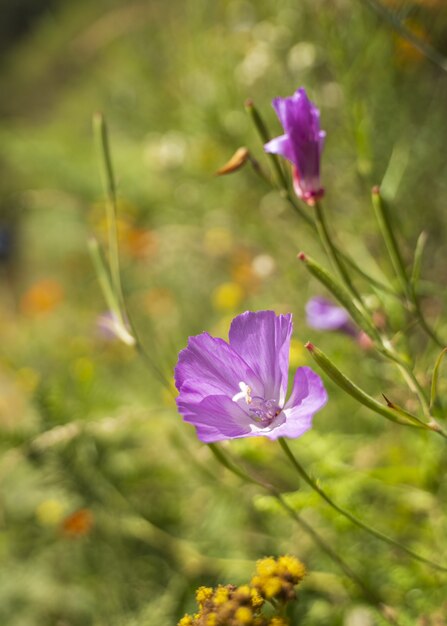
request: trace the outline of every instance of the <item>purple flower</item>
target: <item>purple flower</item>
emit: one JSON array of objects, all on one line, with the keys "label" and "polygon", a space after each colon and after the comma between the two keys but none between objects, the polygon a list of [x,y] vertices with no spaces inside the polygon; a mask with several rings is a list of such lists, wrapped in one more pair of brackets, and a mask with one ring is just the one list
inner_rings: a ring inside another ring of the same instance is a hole
[{"label": "purple flower", "polygon": [[322,296],[312,298],[306,305],[306,314],[307,322],[309,326],[318,330],[340,331],[354,337],[358,335],[358,331],[352,321],[349,315],[345,309],[336,305]]},{"label": "purple flower", "polygon": [[284,129],[285,134],[274,139],[265,144],[264,149],[268,152],[281,155],[290,161],[293,165],[293,180],[295,192],[302,200],[311,205],[324,195],[324,190],[321,186],[320,179],[320,161],[325,139],[325,132],[320,129],[320,113],[318,109],[308,98],[304,88],[300,88],[290,97],[273,99],[273,106]]},{"label": "purple flower", "polygon": [[282,437],[299,437],[311,427],[313,414],[324,406],[327,400],[327,395],[320,377],[308,367],[301,367],[296,372],[291,395],[285,402],[288,383],[289,349],[292,330],[292,318],[290,314],[277,316],[273,311],[244,312],[233,320],[229,332],[229,343],[205,333],[189,338],[188,346],[181,351],[175,371],[175,383],[178,390],[177,405],[184,419],[195,426],[199,439],[206,443],[251,436],[265,436],[271,439]]}]

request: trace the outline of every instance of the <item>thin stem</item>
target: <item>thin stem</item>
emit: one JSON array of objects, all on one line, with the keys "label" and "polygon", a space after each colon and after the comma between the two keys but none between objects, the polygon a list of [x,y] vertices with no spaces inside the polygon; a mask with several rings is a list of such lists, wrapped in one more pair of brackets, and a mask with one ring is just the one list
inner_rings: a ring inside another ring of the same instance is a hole
[{"label": "thin stem", "polygon": [[[263,119],[252,100],[247,100],[245,104],[245,108],[250,117],[253,124],[263,144],[266,144],[270,139],[270,134]],[[280,161],[276,154],[268,153],[268,157],[273,167],[278,187],[281,189],[287,189],[287,179],[286,177]]]},{"label": "thin stem", "polygon": [[401,20],[397,17],[378,0],[360,0],[365,4],[369,4],[372,9],[381,17],[404,38],[434,64],[442,70],[447,72],[447,59],[427,42],[413,32],[403,24]]},{"label": "thin stem", "polygon": [[382,198],[378,187],[374,187],[372,191],[372,201],[376,217],[392,266],[401,286],[402,293],[409,297],[409,283],[406,269],[393,229],[389,213]]},{"label": "thin stem", "polygon": [[301,517],[296,512],[284,499],[281,493],[271,485],[252,477],[247,473],[236,465],[225,455],[220,447],[215,444],[208,444],[209,448],[217,460],[227,469],[245,482],[259,486],[268,492],[271,496],[275,498],[286,513],[311,537],[315,544],[333,560],[344,573],[349,578],[361,589],[364,596],[381,614],[390,624],[397,625],[397,621],[389,615],[389,611],[375,590],[372,590],[351,568],[319,534]]},{"label": "thin stem", "polygon": [[382,198],[378,187],[374,187],[372,191],[372,201],[378,224],[389,256],[396,275],[399,280],[402,292],[406,297],[408,302],[407,307],[416,317],[424,331],[439,347],[443,348],[445,345],[425,319],[415,285],[417,280],[420,267],[420,260],[425,242],[424,238],[419,238],[415,256],[415,265],[412,278],[410,279],[391,223],[391,219],[386,205]]},{"label": "thin stem", "polygon": [[373,277],[358,266],[356,262],[344,252],[338,249],[337,251],[340,258],[354,270],[361,277],[373,286],[387,294],[397,299],[402,302],[401,296],[395,292],[393,288],[387,285],[381,281]]},{"label": "thin stem", "polygon": [[368,525],[358,518],[353,515],[348,511],[337,505],[306,471],[293,454],[284,438],[278,440],[283,451],[294,467],[301,478],[328,504],[336,511],[348,519],[353,523],[378,539],[401,550],[414,559],[426,564],[440,571],[447,572],[447,567],[442,566],[416,553],[402,544],[390,537]]},{"label": "thin stem", "polygon": [[99,153],[104,191],[106,198],[106,205],[108,232],[108,237],[109,257],[112,281],[113,286],[122,311],[124,310],[124,298],[121,280],[118,241],[117,215],[116,200],[116,189],[111,158],[108,137],[106,122],[102,114],[98,113],[93,117],[93,127]]},{"label": "thin stem", "polygon": [[421,405],[424,415],[429,418],[430,416],[430,412],[429,403],[425,392],[423,388],[417,379],[414,373],[410,367],[401,363],[396,361],[398,369],[399,369],[410,390],[414,392],[417,396]]},{"label": "thin stem", "polygon": [[339,256],[338,250],[329,231],[324,212],[322,203],[320,201],[316,201],[315,206],[316,224],[318,233],[324,248],[333,266],[338,272],[342,281],[351,294],[357,306],[365,313],[366,310],[359,293],[355,286],[353,284],[351,278]]},{"label": "thin stem", "polygon": [[419,297],[413,286],[411,290],[411,295],[414,308],[413,310],[422,328],[426,333],[440,348],[444,348],[446,344],[430,326],[426,320],[421,306]]}]

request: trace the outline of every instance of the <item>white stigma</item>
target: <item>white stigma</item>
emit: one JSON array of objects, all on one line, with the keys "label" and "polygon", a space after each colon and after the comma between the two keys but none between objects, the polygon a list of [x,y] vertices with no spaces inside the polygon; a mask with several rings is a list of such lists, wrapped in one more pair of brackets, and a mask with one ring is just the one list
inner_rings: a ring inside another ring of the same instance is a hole
[{"label": "white stigma", "polygon": [[251,404],[252,400],[251,395],[252,390],[251,389],[245,382],[241,381],[240,383],[239,381],[239,386],[240,392],[234,395],[232,398],[233,401],[237,402],[240,400],[245,400],[246,404]]}]

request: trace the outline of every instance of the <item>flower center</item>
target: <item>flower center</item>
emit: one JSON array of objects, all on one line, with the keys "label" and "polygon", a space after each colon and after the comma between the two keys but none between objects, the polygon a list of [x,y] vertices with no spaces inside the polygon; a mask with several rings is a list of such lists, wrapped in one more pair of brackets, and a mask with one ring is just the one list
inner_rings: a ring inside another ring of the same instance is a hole
[{"label": "flower center", "polygon": [[263,425],[269,425],[281,412],[281,408],[275,399],[266,399],[260,396],[251,396],[252,390],[246,383],[240,382],[239,384],[240,392],[233,396],[232,400],[236,402],[243,400],[248,407],[249,413],[253,420]]}]

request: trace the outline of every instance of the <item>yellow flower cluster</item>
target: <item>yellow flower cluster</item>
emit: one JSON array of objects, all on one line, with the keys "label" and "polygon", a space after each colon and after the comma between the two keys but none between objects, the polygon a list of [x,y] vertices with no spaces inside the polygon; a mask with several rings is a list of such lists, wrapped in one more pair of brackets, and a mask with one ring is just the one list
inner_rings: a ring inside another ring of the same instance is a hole
[{"label": "yellow flower cluster", "polygon": [[295,586],[304,578],[306,571],[304,566],[299,560],[292,556],[286,555],[278,558],[268,557],[257,562],[256,573],[251,582],[251,586],[256,589],[262,597],[270,600],[273,598],[286,601],[291,600],[295,598]]},{"label": "yellow flower cluster", "polygon": [[179,621],[178,626],[288,626],[288,621],[283,617],[276,615],[268,617],[262,614],[262,609],[266,600],[273,601],[273,606],[283,605],[295,598],[294,588],[303,578],[305,574],[305,567],[297,558],[290,556],[282,556],[277,559],[271,557],[265,558],[257,562],[255,575],[249,584],[239,586],[229,585],[224,586],[220,585],[214,589],[209,587],[199,587],[196,592],[196,599],[199,611],[193,615],[186,615]]}]

